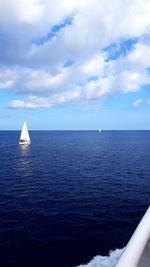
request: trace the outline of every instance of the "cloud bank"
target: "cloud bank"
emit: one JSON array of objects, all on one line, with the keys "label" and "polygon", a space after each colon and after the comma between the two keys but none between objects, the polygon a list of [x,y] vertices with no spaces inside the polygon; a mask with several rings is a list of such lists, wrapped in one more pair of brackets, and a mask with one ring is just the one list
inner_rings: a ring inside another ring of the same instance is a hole
[{"label": "cloud bank", "polygon": [[114,0],[109,3],[105,0],[89,0],[77,1],[57,0],[54,2],[46,0],[13,0],[0,1],[0,89],[5,90],[9,90],[13,93],[15,97],[9,105],[12,108],[45,108],[69,103],[91,101],[96,99],[100,100],[112,94],[136,92],[141,89],[141,87],[150,83],[149,61],[150,55],[150,0],[136,0],[130,1]]}]

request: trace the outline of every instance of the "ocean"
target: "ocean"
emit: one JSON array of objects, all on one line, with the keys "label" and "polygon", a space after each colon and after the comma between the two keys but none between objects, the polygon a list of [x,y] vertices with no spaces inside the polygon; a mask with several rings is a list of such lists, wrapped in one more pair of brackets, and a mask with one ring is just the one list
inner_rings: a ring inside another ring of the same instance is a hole
[{"label": "ocean", "polygon": [[0,131],[0,266],[15,266],[67,267],[83,266],[88,267],[113,267],[116,261],[146,210],[150,203],[150,131],[104,131],[100,133],[96,131],[30,131],[32,144],[28,146],[22,146],[18,144],[20,131]]}]

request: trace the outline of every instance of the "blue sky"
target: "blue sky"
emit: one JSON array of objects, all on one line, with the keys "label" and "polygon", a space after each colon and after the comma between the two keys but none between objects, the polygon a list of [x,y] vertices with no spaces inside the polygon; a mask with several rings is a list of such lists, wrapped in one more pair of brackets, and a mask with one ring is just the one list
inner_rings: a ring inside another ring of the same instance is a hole
[{"label": "blue sky", "polygon": [[150,129],[150,60],[150,4],[148,0],[129,1],[113,0],[108,7],[106,0],[102,1],[95,0],[91,1],[74,1],[58,0],[53,3],[47,0],[20,0],[16,0],[12,3],[8,0],[4,2],[0,0],[0,116],[0,130],[6,129],[13,130],[20,129],[23,122],[26,118],[30,129],[59,130],[70,130],[105,129],[109,130],[116,129]]}]

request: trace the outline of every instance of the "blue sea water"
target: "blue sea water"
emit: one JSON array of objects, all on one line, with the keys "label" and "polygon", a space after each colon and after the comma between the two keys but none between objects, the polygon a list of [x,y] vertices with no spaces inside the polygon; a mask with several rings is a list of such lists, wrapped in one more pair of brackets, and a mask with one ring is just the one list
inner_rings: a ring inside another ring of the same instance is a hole
[{"label": "blue sea water", "polygon": [[17,266],[72,267],[88,263],[95,255],[104,255],[108,255],[109,251],[124,247],[150,203],[150,131],[104,131],[100,133],[96,131],[30,131],[32,143],[28,146],[20,146],[18,143],[20,132],[16,131],[0,131],[0,266]]}]

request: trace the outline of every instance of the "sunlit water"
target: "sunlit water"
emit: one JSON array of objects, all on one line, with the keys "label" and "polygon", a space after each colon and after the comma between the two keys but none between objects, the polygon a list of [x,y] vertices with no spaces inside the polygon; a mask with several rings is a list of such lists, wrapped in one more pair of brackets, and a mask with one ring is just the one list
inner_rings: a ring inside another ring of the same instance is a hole
[{"label": "sunlit water", "polygon": [[[0,266],[17,266],[72,267],[81,265],[91,267],[113,267],[122,250],[117,250],[124,247],[149,204],[150,194],[150,131],[104,131],[100,133],[96,131],[56,131],[30,132],[32,144],[28,146],[22,146],[18,145],[19,132],[0,132]],[[109,251],[113,251],[108,257]]]}]

